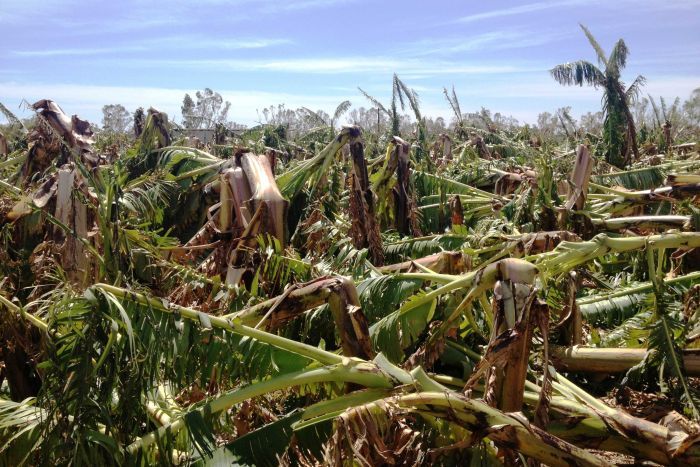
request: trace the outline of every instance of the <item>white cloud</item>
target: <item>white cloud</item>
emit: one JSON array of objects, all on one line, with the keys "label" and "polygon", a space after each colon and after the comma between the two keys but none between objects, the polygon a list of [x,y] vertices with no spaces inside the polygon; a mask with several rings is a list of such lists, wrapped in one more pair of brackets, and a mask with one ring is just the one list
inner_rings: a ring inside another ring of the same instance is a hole
[{"label": "white cloud", "polygon": [[200,71],[210,69],[219,72],[223,69],[244,72],[276,72],[314,74],[395,73],[410,75],[433,76],[451,74],[496,74],[543,70],[543,67],[522,67],[514,65],[497,65],[485,64],[465,65],[451,61],[422,60],[417,58],[401,59],[369,56],[365,57],[318,58],[296,58],[244,59],[132,59],[119,61],[121,66],[137,68],[152,67],[196,68]]},{"label": "white cloud", "polygon": [[136,44],[125,44],[108,47],[82,48],[60,48],[54,49],[48,48],[36,50],[19,50],[11,51],[12,55],[23,57],[86,56],[110,55],[117,53],[140,52],[150,50],[157,45],[162,50],[170,48],[181,50],[187,49],[192,50],[202,49],[215,50],[232,50],[259,49],[292,43],[290,39],[274,38],[251,38],[231,40],[227,39],[215,39],[180,35],[178,36],[168,36],[156,39],[143,40]]},{"label": "white cloud", "polygon": [[53,15],[59,15],[67,10],[74,8],[74,4],[78,0],[2,0],[2,4],[0,8],[0,24],[8,24],[18,22],[27,22],[39,16],[46,17]]},{"label": "white cloud", "polygon": [[[195,5],[202,6],[216,6],[220,7],[229,6],[234,6],[238,7],[245,6],[248,8],[255,7],[269,7],[274,9],[269,11],[292,10],[299,10],[332,7],[337,5],[357,2],[358,0],[287,0],[283,3],[276,0],[199,0]],[[182,7],[189,7],[194,4],[189,0],[172,0],[168,3]]]},{"label": "white cloud", "polygon": [[12,55],[23,57],[42,57],[65,56],[82,56],[105,55],[121,52],[138,51],[148,50],[142,46],[117,46],[115,47],[83,48],[42,49],[40,50],[21,50],[13,51]]},{"label": "white cloud", "polygon": [[288,11],[324,8],[353,3],[359,0],[297,0],[280,2],[280,1],[275,0],[268,2],[269,6],[261,10],[268,13],[274,13],[285,10]]},{"label": "white cloud", "polygon": [[76,0],[2,0],[0,8],[0,24],[8,24],[34,21],[39,18],[53,22],[82,28],[71,31],[77,34],[86,33],[123,32],[135,30],[146,30],[153,27],[180,25],[206,19],[215,9],[226,16],[228,22],[254,18],[261,14],[272,15],[284,11],[299,11],[326,8],[357,2],[361,0],[288,0],[281,2],[274,0],[200,0],[196,2],[189,0],[170,0],[166,2],[145,2],[141,0],[123,0],[119,2],[120,10],[127,13],[127,17],[112,18],[108,21],[101,21],[98,27],[91,21],[84,21],[78,18],[85,15],[75,15],[71,12],[76,9],[91,9],[98,11],[96,6]]},{"label": "white cloud", "polygon": [[289,39],[270,39],[263,38],[259,39],[226,40],[196,40],[190,43],[197,48],[209,48],[232,49],[257,49],[270,47],[280,45],[290,44],[294,42]]},{"label": "white cloud", "polygon": [[420,56],[449,55],[463,52],[504,50],[533,47],[548,43],[566,36],[570,33],[548,33],[540,31],[536,33],[529,31],[521,31],[510,29],[502,29],[475,35],[466,35],[461,37],[439,38],[426,39],[413,42],[398,50],[399,53],[414,56]]},{"label": "white cloud", "polygon": [[565,0],[563,1],[541,2],[532,3],[483,12],[461,17],[456,21],[462,23],[469,23],[487,19],[495,18],[499,17],[517,15],[539,11],[555,8],[584,4],[587,2],[583,0]]},{"label": "white cloud", "polygon": [[583,6],[587,8],[603,6],[607,8],[625,10],[631,7],[646,11],[663,10],[693,10],[700,6],[700,1],[696,0],[674,0],[663,2],[656,0],[619,0],[615,1],[597,0],[560,0],[556,1],[542,1],[471,14],[457,19],[456,22],[463,23],[470,23],[495,18],[518,15],[542,11],[551,9],[578,6]]}]

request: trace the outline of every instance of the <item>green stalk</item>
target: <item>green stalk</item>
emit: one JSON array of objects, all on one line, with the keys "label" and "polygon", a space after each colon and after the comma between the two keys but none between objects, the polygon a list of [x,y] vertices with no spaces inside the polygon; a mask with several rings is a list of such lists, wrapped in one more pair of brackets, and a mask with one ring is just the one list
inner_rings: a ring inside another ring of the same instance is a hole
[{"label": "green stalk", "polygon": [[[453,186],[458,187],[463,190],[468,194],[492,200],[505,200],[502,197],[486,191],[482,190],[463,183],[452,180],[448,182]],[[434,175],[423,171],[414,170],[411,172],[415,175],[421,175],[425,177],[439,182],[441,180]]]},{"label": "green stalk", "polygon": [[[700,414],[694,402],[693,396],[688,385],[685,373],[681,359],[676,352],[676,345],[674,341],[673,332],[669,327],[665,310],[656,303],[654,309],[654,313],[660,322],[663,328],[663,335],[665,342],[666,358],[670,359],[672,367],[672,373],[680,382],[687,400],[692,410],[693,417],[696,421],[700,418]],[[654,251],[649,249],[647,252],[647,262],[649,275],[654,289],[654,296],[656,301],[663,292],[664,283],[660,272],[655,266],[654,255]],[[663,257],[661,257],[658,263],[659,268],[663,263]],[[663,370],[661,374],[663,377]]]},{"label": "green stalk", "polygon": [[[650,282],[624,290],[604,295],[599,295],[577,299],[577,305],[585,305],[618,297],[642,293],[653,289],[653,284]],[[683,276],[670,279],[663,281],[667,284],[671,284],[688,281],[692,281],[700,278],[700,271],[696,271]]]},{"label": "green stalk", "polygon": [[0,170],[9,167],[23,163],[26,159],[28,155],[28,151],[25,151],[24,153],[16,157],[10,158],[4,161],[0,162]]},{"label": "green stalk", "polygon": [[[661,164],[654,166],[655,168],[660,169],[672,168],[676,169],[683,168],[687,168],[695,166],[700,165],[700,162],[696,160],[697,161],[673,161]],[[643,168],[632,169],[624,171],[618,171],[605,174],[596,175],[597,178],[608,178],[619,177],[620,175],[647,171],[650,167],[641,167]]]},{"label": "green stalk", "polygon": [[216,175],[220,166],[226,162],[226,160],[222,160],[206,166],[191,170],[187,172],[178,175],[173,178],[174,181],[180,181],[189,178],[193,178],[206,173],[211,173],[212,177]]},{"label": "green stalk", "polygon": [[16,305],[9,300],[4,297],[5,296],[0,295],[0,304],[5,305],[8,309],[26,320],[34,326],[44,332],[48,332],[48,325],[44,321],[30,313],[28,313],[22,308]]},{"label": "green stalk", "polygon": [[316,189],[316,185],[332,162],[336,154],[349,140],[354,135],[359,134],[359,127],[347,127],[342,129],[336,137],[322,150],[316,155],[277,177],[277,184],[282,194],[288,199],[293,198],[303,187],[307,181],[311,180],[313,185],[309,199],[313,199],[313,195]]},{"label": "green stalk", "polygon": [[401,408],[413,410],[420,413],[425,412],[441,418],[448,418],[473,433],[483,433],[491,440],[518,451],[528,456],[552,466],[568,466],[572,465],[595,466],[606,466],[611,465],[586,451],[543,431],[536,431],[532,426],[526,427],[522,421],[496,409],[479,400],[467,399],[458,393],[448,392],[423,392],[399,396],[391,401]]},{"label": "green stalk", "polygon": [[[446,345],[455,349],[459,351],[467,356],[475,362],[479,362],[482,358],[480,354],[469,348],[451,339],[446,339]],[[463,380],[460,386],[462,387],[466,384]]]},{"label": "green stalk", "polygon": [[398,273],[392,276],[398,279],[411,280],[419,280],[430,281],[440,283],[447,284],[451,283],[460,277],[458,275],[435,273],[416,272],[412,273]]},{"label": "green stalk", "polygon": [[[479,196],[470,194],[460,194],[451,193],[443,195],[448,199],[458,195],[462,204],[478,204],[491,203],[491,197],[483,197]],[[440,205],[439,201],[442,195],[437,195],[429,195],[423,196],[420,200],[421,203],[433,203],[438,202],[434,206],[438,206]],[[422,204],[421,208],[422,207],[426,207],[426,204]]]},{"label": "green stalk", "polygon": [[606,234],[599,234],[591,240],[586,242],[561,242],[553,251],[527,257],[527,259],[535,260],[540,270],[549,275],[555,275],[571,270],[577,266],[609,253],[623,253],[628,251],[639,250],[646,248],[655,249],[677,248],[684,247],[691,248],[700,247],[700,233],[689,232],[681,233],[667,233],[655,235],[635,237],[611,237]]},{"label": "green stalk", "polygon": [[[310,370],[303,370],[252,384],[221,395],[195,410],[201,413],[209,413],[216,414],[228,409],[241,402],[269,393],[298,386],[331,382],[338,383],[352,383],[371,388],[392,388],[393,384],[389,376],[378,370],[376,366],[369,363],[358,363],[351,365],[338,365]],[[186,415],[177,418],[169,424],[161,427],[136,440],[127,447],[127,453],[133,454],[152,445],[165,436],[174,434],[186,426]]]},{"label": "green stalk", "polygon": [[0,189],[3,189],[12,192],[13,194],[18,196],[22,194],[22,190],[2,180],[0,180]]},{"label": "green stalk", "polygon": [[674,184],[695,184],[700,183],[700,174],[680,173],[674,174],[668,174],[668,182],[672,182]]},{"label": "green stalk", "polygon": [[629,191],[625,191],[619,190],[602,185],[597,184],[591,181],[589,183],[589,187],[600,191],[618,196],[627,199],[638,199],[643,197],[645,195],[638,194],[634,192]]},{"label": "green stalk", "polygon": [[[159,266],[170,268],[186,282],[195,279],[197,280],[219,288],[224,288],[236,294],[240,292],[240,288],[237,286],[231,285],[214,278],[207,276],[197,271],[193,268],[189,266],[180,264],[160,258],[156,264]],[[161,250],[176,249],[179,247],[174,247],[172,248],[160,248]]]},{"label": "green stalk", "polygon": [[481,306],[486,318],[485,320],[488,326],[489,335],[493,330],[494,317],[491,304],[488,300],[485,293],[479,296],[479,302]]},{"label": "green stalk", "polygon": [[642,228],[682,228],[690,222],[690,216],[668,215],[648,215],[644,216],[621,217],[602,219],[593,219],[592,222],[595,226],[603,228],[607,230],[619,230],[633,227]]},{"label": "green stalk", "polygon": [[93,379],[96,376],[99,369],[103,364],[109,354],[111,349],[113,345],[116,341],[119,335],[116,327],[113,322],[113,327],[111,331],[104,349],[99,359],[93,368],[92,375]]},{"label": "green stalk", "polygon": [[467,237],[463,235],[445,234],[435,234],[431,235],[426,235],[418,237],[407,238],[399,241],[386,243],[385,246],[392,246],[401,245],[423,241],[429,241],[433,240],[437,238],[448,238],[450,237],[462,239],[466,239]]},{"label": "green stalk", "polygon": [[[558,394],[551,395],[550,408],[556,414],[547,426],[547,431],[553,435],[582,447],[607,450],[653,461],[663,465],[669,464],[671,460],[665,449],[661,449],[656,445],[646,443],[619,433],[606,422],[604,417],[614,417],[618,412],[606,406],[569,381],[559,375],[560,381],[555,381],[554,389]],[[524,401],[531,409],[539,403],[541,388],[527,379],[525,383]],[[441,375],[430,375],[434,380],[440,383],[459,388],[464,387],[465,381]],[[647,431],[663,435],[663,428],[659,432],[659,425],[648,422]],[[483,386],[478,385],[474,387],[476,395],[483,394]]]},{"label": "green stalk", "polygon": [[[500,277],[505,278],[510,275],[534,276],[537,270],[535,266],[525,261],[513,258],[509,258],[488,265],[484,268],[458,276],[452,281],[413,300],[405,302],[399,310],[404,313],[412,309],[430,302],[440,296],[460,289],[467,288],[476,287],[483,292],[493,285],[496,279]],[[477,295],[472,298],[479,298]]]},{"label": "green stalk", "polygon": [[221,160],[217,157],[204,151],[192,147],[186,146],[180,146],[174,145],[161,148],[154,151],[160,153],[168,151],[177,150],[185,152],[194,153],[199,160],[215,161],[219,161]]}]

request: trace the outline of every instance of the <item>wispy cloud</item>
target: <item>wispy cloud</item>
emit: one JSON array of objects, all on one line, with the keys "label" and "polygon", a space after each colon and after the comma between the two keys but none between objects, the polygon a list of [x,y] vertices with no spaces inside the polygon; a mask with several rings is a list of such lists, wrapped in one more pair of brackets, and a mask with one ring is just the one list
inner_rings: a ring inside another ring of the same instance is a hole
[{"label": "wispy cloud", "polygon": [[700,4],[697,0],[676,0],[665,2],[659,2],[655,0],[619,0],[612,2],[604,0],[557,0],[555,1],[543,1],[530,3],[472,14],[458,18],[455,22],[464,23],[468,23],[495,18],[519,15],[548,10],[552,9],[579,6],[603,5],[607,8],[616,9],[614,8],[624,9],[628,8],[631,3],[636,8],[641,8],[646,11],[661,10],[689,10],[696,9]]},{"label": "wispy cloud", "polygon": [[[202,6],[212,6],[223,7],[228,6],[243,7],[255,9],[255,7],[262,8],[268,6],[273,6],[278,10],[298,10],[333,7],[343,4],[354,3],[362,0],[286,0],[284,3],[277,0],[199,0],[195,5]],[[191,0],[172,0],[168,3],[180,6],[192,6]]]},{"label": "wispy cloud", "polygon": [[434,38],[425,39],[413,42],[399,49],[400,53],[414,56],[437,55],[450,55],[459,53],[517,49],[537,46],[552,42],[570,33],[541,32],[535,33],[529,31],[502,29],[474,35],[467,35],[462,37]]},{"label": "wispy cloud", "polygon": [[440,60],[424,60],[417,58],[401,59],[377,56],[355,56],[349,57],[324,58],[320,57],[302,58],[234,59],[136,59],[122,61],[120,65],[138,68],[149,66],[161,68],[165,67],[176,68],[196,68],[200,70],[228,70],[244,72],[272,72],[314,74],[364,74],[368,73],[381,74],[389,73],[418,74],[425,76],[433,76],[455,74],[462,74],[466,75],[511,73],[544,70],[546,68],[533,66],[523,67],[515,65],[471,64],[471,65]]},{"label": "wispy cloud", "polygon": [[517,6],[488,11],[469,15],[458,18],[456,22],[465,23],[469,23],[486,19],[517,15],[557,8],[585,4],[586,0],[561,0],[563,1],[539,2],[531,3]]},{"label": "wispy cloud", "polygon": [[276,0],[268,1],[269,5],[261,10],[270,13],[270,12],[289,11],[297,11],[310,9],[327,8],[346,4],[355,3],[360,0],[297,0],[280,2]]},{"label": "wispy cloud", "polygon": [[83,48],[66,48],[52,49],[30,50],[19,50],[11,52],[13,55],[23,57],[42,57],[65,56],[82,56],[105,55],[121,52],[141,51],[146,50],[146,47],[140,46],[132,46],[124,47],[117,46],[115,47]]},{"label": "wispy cloud", "polygon": [[157,39],[147,40],[150,45],[157,45],[164,48],[175,47],[179,50],[196,50],[200,49],[221,50],[232,50],[263,49],[282,45],[293,44],[292,40],[284,38],[257,38],[253,37],[232,39],[228,38],[217,38],[192,35],[179,35],[175,36],[165,36]]},{"label": "wispy cloud", "polygon": [[32,16],[35,18],[40,18],[48,17],[52,15],[57,16],[74,7],[71,3],[77,3],[77,0],[3,0],[0,9],[0,24],[10,24],[19,21],[26,21],[28,16]]},{"label": "wispy cloud", "polygon": [[216,39],[181,35],[179,36],[169,36],[156,39],[148,39],[140,41],[138,45],[134,44],[125,44],[108,47],[84,48],[65,48],[29,50],[15,50],[11,54],[20,57],[88,56],[110,55],[151,50],[157,45],[160,51],[172,49],[180,50],[196,50],[200,49],[219,50],[235,50],[258,49],[293,43],[290,39],[272,38],[225,39]]},{"label": "wispy cloud", "polygon": [[[150,26],[159,25],[178,24],[196,19],[204,21],[210,19],[203,12],[212,13],[216,10],[227,15],[227,20],[234,16],[250,18],[252,14],[274,14],[284,11],[298,11],[328,8],[359,2],[363,0],[288,0],[281,2],[274,0],[200,0],[196,2],[189,0],[170,0],[166,3],[143,2],[142,0],[123,0],[118,3],[122,12],[130,12],[127,17],[113,18],[101,25],[110,32],[123,31],[134,29],[146,29]],[[96,8],[78,0],[3,0],[0,10],[0,24],[8,23],[31,16],[37,18],[58,19],[79,25],[90,26],[90,24],[75,20],[73,11],[78,8]]]},{"label": "wispy cloud", "polygon": [[289,39],[263,39],[224,40],[204,40],[196,42],[196,47],[216,48],[227,49],[255,49],[266,48],[274,46],[290,44],[294,42]]}]

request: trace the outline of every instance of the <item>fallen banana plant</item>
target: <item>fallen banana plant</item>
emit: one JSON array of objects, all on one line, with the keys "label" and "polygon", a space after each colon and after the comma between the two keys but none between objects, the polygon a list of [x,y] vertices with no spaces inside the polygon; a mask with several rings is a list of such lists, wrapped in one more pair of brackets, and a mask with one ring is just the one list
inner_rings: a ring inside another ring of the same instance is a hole
[{"label": "fallen banana plant", "polygon": [[[155,108],[134,113],[134,134],[111,135],[63,112],[53,100],[37,101],[35,124],[27,126],[9,115],[0,140],[0,313],[0,464],[233,465],[607,465],[618,462],[692,466],[700,462],[698,375],[700,332],[698,151],[690,127],[657,125],[636,136],[608,124],[600,134],[559,111],[557,131],[521,125],[486,112],[462,113],[455,91],[446,94],[456,124],[450,128],[422,115],[417,94],[395,75],[388,107],[367,95],[374,108],[348,114],[358,125],[336,128],[350,101],[341,102],[332,118],[311,110],[265,109],[266,123],[236,131],[217,126],[210,145],[197,140]],[[631,141],[641,143],[641,156],[620,170],[609,165],[609,141]],[[400,115],[407,103],[416,121]],[[621,41],[613,57],[627,54]]]}]

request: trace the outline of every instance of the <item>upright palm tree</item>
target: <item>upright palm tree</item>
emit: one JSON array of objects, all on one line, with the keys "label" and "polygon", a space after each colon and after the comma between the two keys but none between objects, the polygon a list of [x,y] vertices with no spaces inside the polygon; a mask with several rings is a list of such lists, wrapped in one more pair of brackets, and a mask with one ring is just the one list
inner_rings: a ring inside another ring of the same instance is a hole
[{"label": "upright palm tree", "polygon": [[604,88],[603,107],[605,117],[603,137],[606,145],[606,159],[612,164],[622,167],[630,163],[632,153],[636,160],[639,156],[636,140],[636,133],[634,121],[630,109],[630,103],[635,98],[645,81],[643,76],[638,76],[626,90],[620,79],[621,70],[625,67],[629,51],[624,41],[619,39],[607,58],[602,48],[590,32],[585,26],[580,25],[590,43],[596,52],[599,67],[585,60],[581,60],[556,66],[550,71],[555,80],[563,85],[591,85],[596,88],[600,87]]}]

